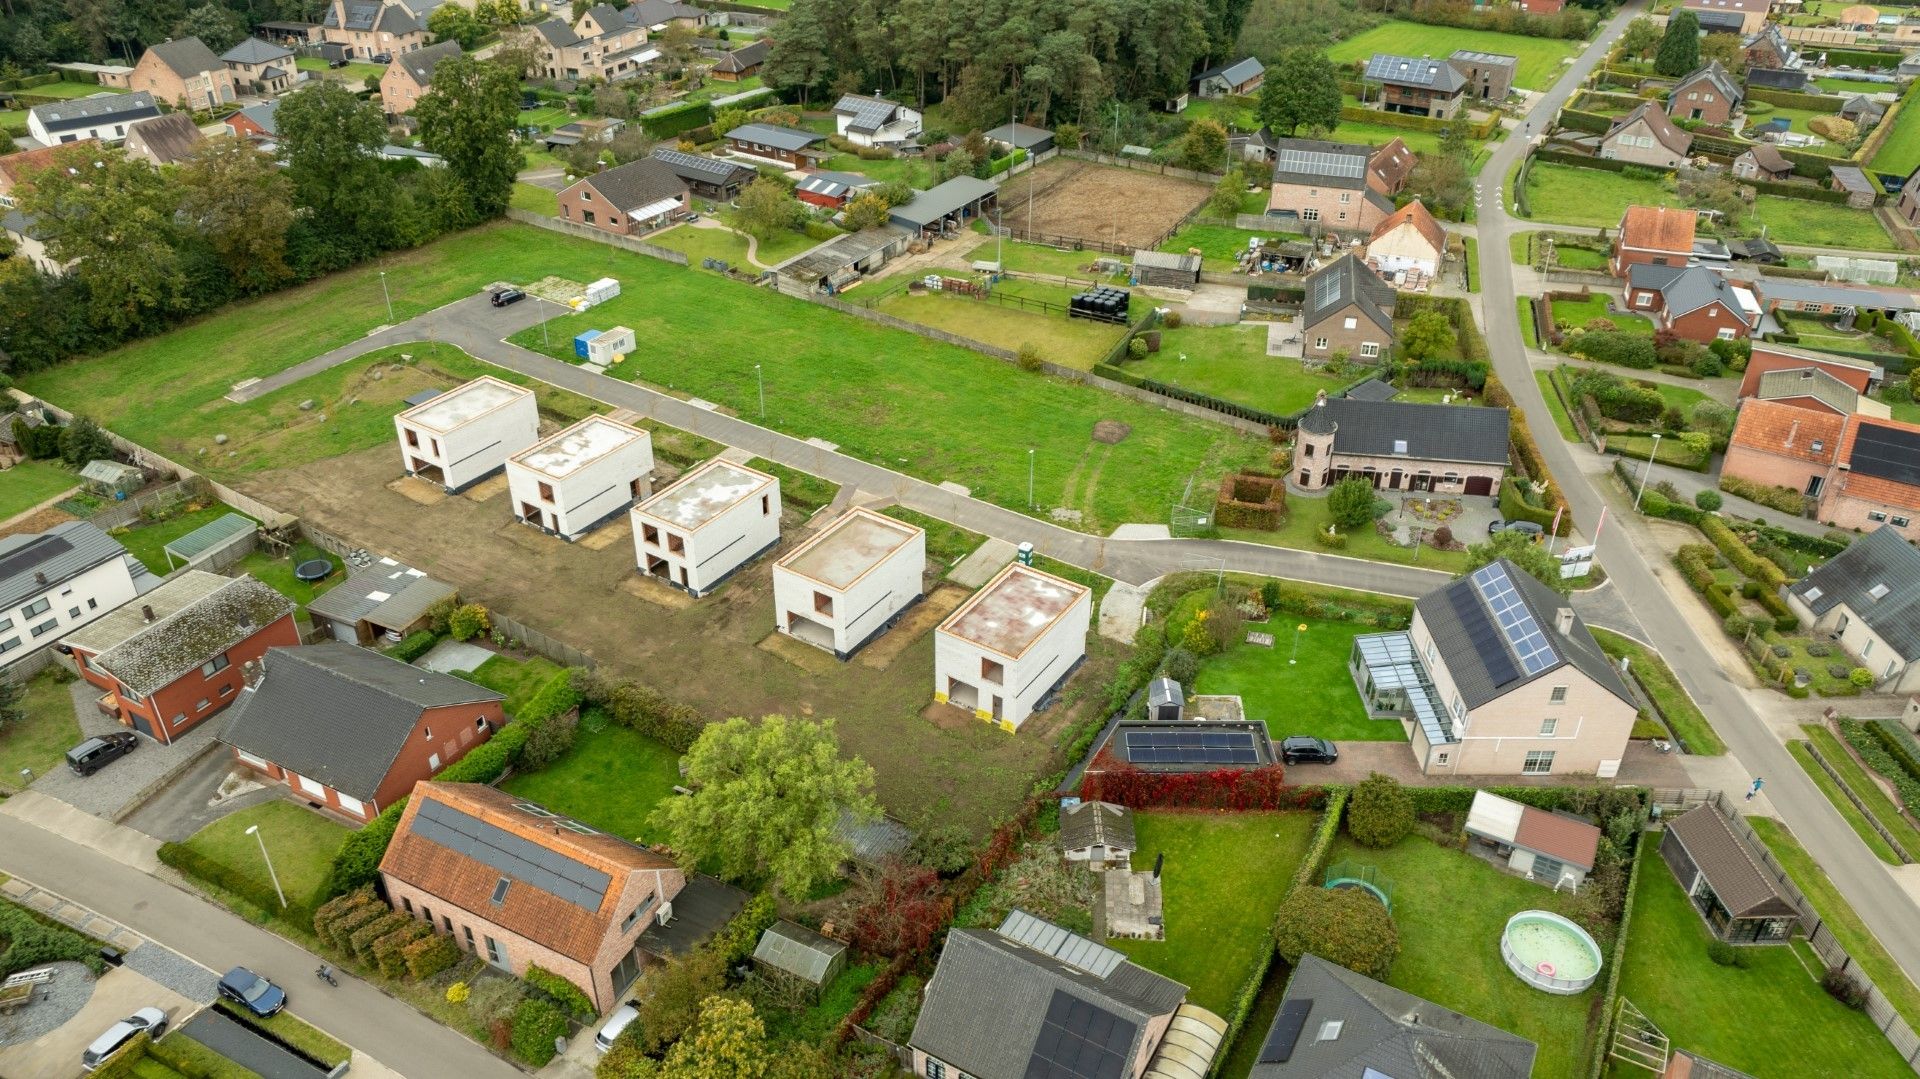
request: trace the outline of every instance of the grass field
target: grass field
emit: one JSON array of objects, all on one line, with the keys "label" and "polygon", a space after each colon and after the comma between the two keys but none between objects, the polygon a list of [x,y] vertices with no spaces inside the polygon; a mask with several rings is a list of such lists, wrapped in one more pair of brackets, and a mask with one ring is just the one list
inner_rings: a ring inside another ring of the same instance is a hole
[{"label": "grass field", "polygon": [[28,768],[36,777],[64,764],[64,752],[81,741],[81,734],[67,684],[59,683],[47,672],[30,680],[20,707],[24,713],[23,720],[0,727],[0,775],[10,787],[26,782],[20,772]]},{"label": "grass field", "polygon": [[1788,750],[1796,761],[1870,850],[1884,862],[1890,865],[1903,864],[1892,848],[1870,824],[1865,814],[1850,800],[1840,784],[1812,757],[1808,743],[1804,741],[1788,742]]},{"label": "grass field", "polygon": [[550,216],[558,216],[558,194],[552,190],[532,184],[516,181],[513,186],[510,201],[510,207]]},{"label": "grass field", "polygon": [[[1120,326],[971,298],[928,291],[917,293],[901,290],[890,294],[873,309],[886,314],[1014,351],[1031,343],[1044,360],[1081,370],[1089,370],[1111,352],[1125,332]],[[1036,297],[1064,306],[1074,290],[1059,287]],[[1018,295],[1020,286],[1035,283],[1010,281],[995,288]]]},{"label": "grass field", "polygon": [[1577,429],[1553,387],[1551,372],[1537,369],[1534,373],[1549,412],[1554,420],[1554,424],[1564,440],[1570,442],[1581,442]]},{"label": "grass field", "polygon": [[1138,963],[1189,986],[1188,1000],[1223,1015],[1229,1013],[1236,994],[1272,944],[1269,934],[1274,913],[1307,846],[1317,819],[1311,812],[1222,814],[1137,811],[1134,818],[1138,844],[1134,865],[1145,870],[1159,853],[1167,854],[1164,879],[1165,941],[1112,940],[1108,943]]},{"label": "grass field", "polygon": [[1299,360],[1267,355],[1268,323],[1245,323],[1221,327],[1184,326],[1163,331],[1160,351],[1126,365],[1131,374],[1280,414],[1310,406],[1318,390],[1335,391],[1346,383],[1305,367]]},{"label": "grass field", "polygon": [[1586,301],[1554,300],[1549,307],[1555,324],[1564,323],[1573,328],[1582,328],[1590,321],[1597,318],[1607,318],[1622,332],[1651,337],[1654,328],[1652,323],[1643,316],[1627,312],[1609,310],[1615,298],[1607,293],[1593,293]]},{"label": "grass field", "polygon": [[[1204,660],[1195,683],[1195,692],[1241,695],[1248,718],[1265,722],[1275,740],[1294,735],[1311,735],[1337,741],[1406,741],[1400,721],[1370,719],[1346,667],[1355,637],[1378,629],[1352,622],[1308,618],[1282,613],[1263,623],[1248,623],[1245,630],[1269,632],[1275,638],[1272,648],[1243,642]],[[1298,639],[1298,662],[1293,662],[1296,635]]]},{"label": "grass field", "polygon": [[992,261],[998,256],[1006,270],[1025,273],[1057,275],[1091,282],[1124,283],[1126,274],[1095,275],[1089,268],[1100,253],[1088,251],[1075,251],[1009,240],[997,245],[993,239],[978,244],[959,258],[962,262]]},{"label": "grass field", "polygon": [[[4,521],[43,502],[61,495],[79,485],[78,475],[56,462],[43,460],[24,460],[0,473],[0,521]],[[12,416],[0,415],[0,423],[12,423]]]},{"label": "grass field", "polygon": [[483,662],[469,673],[472,681],[504,695],[503,708],[510,719],[539,690],[562,670],[552,661],[536,656],[523,660],[496,654]]},{"label": "grass field", "polygon": [[[1856,794],[1866,806],[1868,812],[1912,854],[1920,857],[1920,832],[1902,814],[1898,806],[1876,779],[1851,755],[1841,741],[1823,725],[1812,724],[1801,727],[1812,744],[1839,775],[1842,783]],[[1853,806],[1843,798],[1836,805],[1844,804],[1843,814]]]},{"label": "grass field", "polygon": [[23,95],[71,99],[89,97],[101,94],[113,94],[126,93],[126,90],[100,86],[92,83],[61,81],[17,91]]},{"label": "grass field", "polygon": [[638,841],[650,835],[645,820],[659,801],[672,795],[672,787],[679,782],[678,757],[671,749],[628,728],[610,723],[598,731],[579,730],[573,747],[546,768],[517,774],[503,785],[503,789],[612,834]]},{"label": "grass field", "polygon": [[123,532],[115,532],[115,538],[132,554],[157,575],[164,575],[181,564],[177,558],[173,559],[163,550],[167,544],[230,513],[238,512],[222,503],[213,503],[202,508],[182,513],[167,520],[139,526]]},{"label": "grass field", "polygon": [[[327,591],[345,579],[344,564],[337,556],[302,543],[289,558],[276,558],[259,549],[241,560],[236,569],[254,576],[297,603],[303,617],[306,605],[315,597]],[[294,568],[302,562],[323,557],[334,566],[334,575],[312,583],[299,580],[294,576]]]},{"label": "grass field", "polygon": [[[932,187],[935,183],[931,165],[921,158],[900,157],[876,159],[864,159],[849,153],[840,153],[827,158],[820,167],[825,170],[861,174],[881,183],[900,181],[922,190]],[[829,117],[826,133],[831,134],[833,125]]]},{"label": "grass field", "polygon": [[[1828,997],[1801,958],[1799,947],[1753,947],[1740,949],[1749,962],[1747,968],[1717,966],[1705,954],[1710,934],[1655,849],[1654,837],[1643,839],[1628,950],[1619,990],[1670,1037],[1675,1047],[1696,1051],[1726,1065],[1760,1075],[1805,1075],[1892,1076],[1912,1074],[1869,1020]],[[1614,1071],[1619,1076],[1647,1074],[1624,1068]]]},{"label": "grass field", "polygon": [[1519,59],[1514,82],[1519,88],[1541,90],[1551,85],[1563,68],[1561,61],[1581,51],[1583,42],[1530,37],[1488,31],[1436,26],[1389,19],[1380,25],[1332,46],[1326,53],[1337,65],[1365,60],[1377,51],[1405,56],[1446,56],[1461,48],[1514,56]]},{"label": "grass field", "polygon": [[1180,229],[1158,248],[1162,251],[1184,253],[1193,248],[1198,248],[1202,253],[1204,269],[1228,272],[1233,271],[1238,253],[1248,249],[1250,239],[1261,238],[1269,243],[1305,239],[1301,234],[1285,232],[1249,231],[1225,226],[1194,224]]},{"label": "grass field", "polygon": [[1920,109],[1910,104],[1902,107],[1895,119],[1895,128],[1870,161],[1870,167],[1876,171],[1906,175],[1920,164]]},{"label": "grass field", "polygon": [[1671,669],[1658,653],[1623,635],[1595,627],[1590,627],[1596,641],[1608,655],[1614,658],[1628,657],[1633,672],[1690,752],[1701,755],[1717,755],[1725,753],[1726,749],[1704,714],[1678,683]]},{"label": "grass field", "polygon": [[268,892],[273,886],[255,837],[245,833],[248,827],[256,825],[273,858],[273,867],[290,902],[301,902],[313,896],[325,882],[333,857],[349,830],[292,801],[276,800],[238,811],[209,824],[184,844],[204,857],[225,866]]},{"label": "grass field", "polygon": [[326,60],[318,57],[301,57],[296,59],[296,67],[300,70],[318,73],[327,78],[346,82],[355,88],[361,87],[367,77],[380,78],[386,70],[384,65],[354,61],[348,62],[344,67],[336,69],[330,68]]},{"label": "grass field", "polygon": [[[1627,205],[1680,206],[1682,200],[1662,182],[1594,169],[1536,162],[1529,170],[1529,203],[1535,219],[1591,227],[1616,227]],[[1742,227],[1750,231],[1767,224],[1769,237],[1778,242],[1866,250],[1892,250],[1895,245],[1871,213],[1839,205],[1761,195],[1754,201],[1752,214]]]}]

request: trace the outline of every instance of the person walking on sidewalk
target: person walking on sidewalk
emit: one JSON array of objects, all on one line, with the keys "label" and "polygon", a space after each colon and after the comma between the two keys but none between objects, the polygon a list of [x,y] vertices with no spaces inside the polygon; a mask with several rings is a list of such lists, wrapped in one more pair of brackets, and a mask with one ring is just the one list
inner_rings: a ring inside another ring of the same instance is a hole
[{"label": "person walking on sidewalk", "polygon": [[1745,800],[1752,801],[1755,796],[1763,787],[1763,779],[1756,776],[1753,781],[1750,788],[1746,793]]}]

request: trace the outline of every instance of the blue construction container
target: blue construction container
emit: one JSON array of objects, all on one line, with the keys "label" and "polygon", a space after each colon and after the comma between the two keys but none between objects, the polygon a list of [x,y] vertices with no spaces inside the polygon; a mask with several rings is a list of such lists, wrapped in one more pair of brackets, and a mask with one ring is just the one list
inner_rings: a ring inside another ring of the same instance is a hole
[{"label": "blue construction container", "polygon": [[589,330],[581,333],[574,338],[574,347],[577,358],[586,359],[589,355],[589,343],[601,334],[601,330]]}]

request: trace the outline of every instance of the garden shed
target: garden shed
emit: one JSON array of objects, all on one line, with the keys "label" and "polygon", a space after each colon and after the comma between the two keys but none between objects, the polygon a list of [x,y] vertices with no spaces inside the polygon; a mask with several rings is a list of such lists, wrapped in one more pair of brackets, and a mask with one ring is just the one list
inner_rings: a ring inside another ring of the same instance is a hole
[{"label": "garden shed", "polygon": [[776,922],[765,931],[755,948],[753,958],[757,963],[792,976],[816,988],[829,985],[845,966],[847,946],[783,918]]},{"label": "garden shed", "polygon": [[1657,850],[1717,938],[1734,944],[1778,944],[1788,942],[1799,919],[1800,909],[1713,803],[1698,807],[1672,820]]},{"label": "garden shed", "polygon": [[119,500],[139,490],[145,483],[144,474],[138,467],[110,460],[95,459],[79,471],[85,487],[90,493]]},{"label": "garden shed", "polygon": [[209,553],[239,546],[244,542],[240,537],[251,537],[259,527],[256,521],[241,514],[230,512],[166,544],[162,550],[167,555],[169,570],[174,567],[176,560],[182,565],[190,565]]},{"label": "garden shed", "polygon": [[1198,255],[1137,249],[1133,258],[1135,283],[1142,285],[1170,287],[1191,288],[1198,283],[1202,267],[1202,257]]}]

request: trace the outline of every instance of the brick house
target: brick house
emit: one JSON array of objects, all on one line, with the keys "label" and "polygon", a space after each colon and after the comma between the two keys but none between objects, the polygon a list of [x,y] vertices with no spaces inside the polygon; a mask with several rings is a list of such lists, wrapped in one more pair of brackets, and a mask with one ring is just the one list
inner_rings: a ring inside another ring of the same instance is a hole
[{"label": "brick house", "polygon": [[223,122],[230,133],[237,137],[261,142],[277,138],[276,112],[281,99],[275,99],[263,103],[246,107],[228,116]]},{"label": "brick house", "polygon": [[1369,714],[1400,719],[1409,736],[1416,766],[1427,775],[1588,775],[1610,779],[1617,774],[1639,709],[1634,695],[1567,600],[1503,557],[1418,599],[1410,629],[1356,638],[1349,667]]},{"label": "brick house", "polygon": [[879,182],[860,174],[822,170],[810,172],[795,186],[794,195],[799,201],[825,209],[839,210],[869,187],[877,186]]},{"label": "brick house", "polygon": [[1565,7],[1565,0],[1519,0],[1520,7],[1529,14],[1542,15],[1558,14]]},{"label": "brick house", "polygon": [[1307,230],[1371,231],[1395,211],[1392,197],[1404,183],[1414,157],[1397,138],[1377,150],[1368,146],[1316,140],[1284,138],[1274,140],[1274,158],[1267,214]]},{"label": "brick house", "polygon": [[129,80],[130,89],[149,92],[158,100],[189,110],[209,110],[236,99],[233,75],[224,63],[196,36],[166,42],[150,47],[135,66]]},{"label": "brick house", "polygon": [[1697,217],[1692,210],[1660,207],[1630,206],[1624,213],[1616,235],[1610,262],[1611,272],[1617,277],[1626,278],[1629,267],[1636,264],[1684,267],[1692,258]]},{"label": "brick house", "polygon": [[1668,111],[1673,117],[1690,119],[1716,125],[1726,125],[1738,110],[1744,94],[1741,87],[1718,61],[1713,61],[1682,78],[1675,86],[1668,97]]},{"label": "brick house", "polygon": [[1909,174],[1894,205],[1894,212],[1910,226],[1920,227],[1920,166]]},{"label": "brick house", "polygon": [[458,41],[444,41],[395,57],[380,79],[380,93],[383,109],[390,120],[409,113],[419,99],[429,89],[435,68],[444,59],[463,54]]},{"label": "brick house", "polygon": [[1920,429],[1920,425],[1857,414],[1849,418],[1840,443],[1831,477],[1822,493],[1818,513],[1819,521],[1834,527],[1864,531],[1887,523],[1909,542],[1920,542]]},{"label": "brick house", "polygon": [[1793,165],[1773,144],[1758,143],[1735,159],[1732,165],[1732,173],[1736,178],[1755,179],[1773,182],[1784,182],[1791,177]]},{"label": "brick house", "polygon": [[482,784],[422,782],[415,788],[379,866],[385,893],[395,909],[423,920],[496,968],[521,976],[534,964],[574,982],[603,1014],[616,1007],[645,963],[643,941],[674,917],[674,903],[689,881],[670,858]]},{"label": "brick house", "polygon": [[1770,5],[1768,0],[1683,0],[1681,6],[1701,17],[1709,14],[1738,16],[1739,22],[1739,32],[1746,36],[1757,33],[1765,26]]},{"label": "brick house", "polygon": [[425,10],[418,13],[399,0],[332,0],[325,9],[320,28],[321,41],[341,47],[346,58],[365,60],[382,55],[392,57],[424,47],[428,36],[425,26]]},{"label": "brick house", "polygon": [[1461,49],[1451,54],[1447,62],[1467,81],[1464,95],[1467,99],[1495,103],[1503,102],[1511,92],[1517,68],[1517,57],[1508,55]]},{"label": "brick house", "polygon": [[259,659],[269,647],[292,647],[301,643],[292,601],[248,575],[230,578],[199,570],[187,570],[141,597],[67,636],[61,643],[84,679],[103,691],[97,706],[123,724],[166,745],[234,702],[242,687],[244,665]]},{"label": "brick house", "polygon": [[667,165],[689,188],[693,196],[717,201],[731,201],[759,175],[754,169],[735,162],[660,146],[653,149],[651,156]]},{"label": "brick house", "polygon": [[221,740],[233,749],[236,760],[268,781],[285,784],[300,798],[362,824],[485,741],[505,723],[501,694],[453,676],[419,668],[367,649],[333,640],[305,647],[268,649],[250,676],[258,679],[242,691]]},{"label": "brick house", "polygon": [[1336,353],[1345,353],[1349,360],[1364,363],[1376,363],[1389,353],[1395,340],[1394,313],[1397,297],[1392,287],[1350,253],[1318,269],[1304,283],[1306,301],[1301,311],[1302,355],[1307,362],[1328,363]]},{"label": "brick house", "polygon": [[1816,367],[1774,369],[1763,373],[1750,400],[1775,401],[1796,407],[1844,417],[1859,413],[1886,419],[1891,415],[1890,405],[1863,395],[1845,382]]},{"label": "brick house", "polygon": [[295,55],[290,49],[250,36],[219,57],[232,74],[239,92],[257,94],[280,94],[291,87],[296,69]]},{"label": "brick house", "polygon": [[1880,381],[1880,368],[1864,360],[1838,356],[1772,343],[1755,342],[1736,397],[1742,399],[1757,395],[1762,377],[1772,371],[1811,369],[1820,371],[1838,380],[1862,395],[1869,394]]},{"label": "brick house", "polygon": [[1630,267],[1625,297],[1628,309],[1649,315],[1659,329],[1669,331],[1684,339],[1705,343],[1715,340],[1737,340],[1749,337],[1762,316],[1761,305],[1750,289],[1728,280],[1722,273],[1702,266],[1681,266],[1637,264]]},{"label": "brick house", "polygon": [[1721,475],[1770,486],[1785,487],[1815,498],[1820,495],[1831,473],[1847,417],[1823,410],[1812,410],[1785,402],[1754,398],[1743,401],[1725,454]]},{"label": "brick house", "polygon": [[560,217],[619,235],[640,235],[659,227],[673,214],[686,210],[689,192],[687,184],[664,161],[650,157],[630,162],[579,180],[559,193]]},{"label": "brick house", "polygon": [[1664,111],[1655,102],[1646,102],[1615,122],[1601,140],[1601,158],[1665,169],[1675,169],[1686,164],[1693,136],[1675,126]]},{"label": "brick house", "polygon": [[1363,89],[1369,84],[1377,84],[1379,88],[1378,104],[1382,110],[1449,120],[1458,114],[1468,85],[1467,79],[1449,61],[1376,53],[1369,59],[1363,74]]},{"label": "brick house", "polygon": [[538,62],[549,79],[619,81],[637,76],[643,67],[659,56],[658,50],[647,47],[649,37],[647,27],[628,23],[617,10],[606,4],[595,4],[570,25],[559,17],[549,18],[525,32],[536,51]]},{"label": "brick house", "polygon": [[1870,671],[1879,682],[1879,693],[1914,693],[1920,690],[1920,552],[1889,525],[1879,526],[1791,586],[1786,600],[1809,630],[1835,637],[1854,662]]},{"label": "brick house", "polygon": [[1301,419],[1292,456],[1293,479],[1303,490],[1322,490],[1350,476],[1361,476],[1381,490],[1491,496],[1498,491],[1508,466],[1509,410],[1502,408],[1421,404],[1322,397]]},{"label": "brick house", "polygon": [[1797,67],[1800,61],[1799,54],[1786,39],[1778,23],[1769,22],[1743,39],[1743,49],[1748,69],[1782,70]]},{"label": "brick house", "polygon": [[176,164],[192,156],[206,139],[194,123],[191,115],[183,111],[130,124],[124,146],[128,156],[145,160],[155,166]]}]

